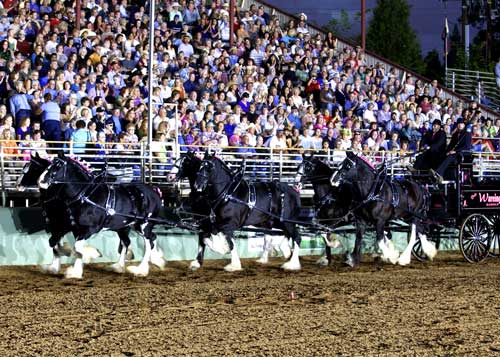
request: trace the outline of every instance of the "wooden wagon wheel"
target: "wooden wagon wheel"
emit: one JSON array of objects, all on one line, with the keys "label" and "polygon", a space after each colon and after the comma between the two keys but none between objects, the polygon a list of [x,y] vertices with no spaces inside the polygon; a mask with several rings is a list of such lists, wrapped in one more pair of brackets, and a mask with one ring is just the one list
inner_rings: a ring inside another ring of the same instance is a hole
[{"label": "wooden wagon wheel", "polygon": [[459,243],[460,249],[464,257],[468,262],[475,263],[483,261],[488,255],[492,236],[490,228],[490,223],[484,215],[476,213],[468,216],[464,221],[460,230]]},{"label": "wooden wagon wheel", "polygon": [[500,215],[497,214],[489,216],[491,233],[492,233],[491,241],[489,251],[489,255],[496,257],[500,257]]},{"label": "wooden wagon wheel", "polygon": [[[418,261],[423,262],[428,260],[428,257],[424,253],[422,249],[422,244],[419,235],[417,234],[416,241],[412,249],[412,254]],[[437,250],[439,250],[440,243],[441,227],[432,225],[430,228],[429,236],[427,237],[428,241],[433,242]],[[409,243],[411,232],[409,232],[407,236],[407,240]]]}]

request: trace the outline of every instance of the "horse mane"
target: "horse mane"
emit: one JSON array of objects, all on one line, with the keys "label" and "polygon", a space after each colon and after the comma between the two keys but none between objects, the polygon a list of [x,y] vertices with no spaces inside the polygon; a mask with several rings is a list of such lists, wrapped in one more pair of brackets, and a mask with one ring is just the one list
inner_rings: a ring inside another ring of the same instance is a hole
[{"label": "horse mane", "polygon": [[371,168],[371,169],[376,170],[375,166],[369,161],[367,157],[361,155],[357,155],[357,157]]},{"label": "horse mane", "polygon": [[67,157],[69,160],[69,161],[74,163],[83,170],[83,171],[91,176],[95,175],[94,174],[90,167],[84,162],[76,159],[75,158]]}]

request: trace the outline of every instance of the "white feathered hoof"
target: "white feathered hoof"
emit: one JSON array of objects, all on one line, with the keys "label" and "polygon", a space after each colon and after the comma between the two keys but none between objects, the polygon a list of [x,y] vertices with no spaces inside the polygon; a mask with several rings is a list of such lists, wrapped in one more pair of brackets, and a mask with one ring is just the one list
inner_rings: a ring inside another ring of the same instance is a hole
[{"label": "white feathered hoof", "polygon": [[392,251],[387,258],[388,262],[394,265],[398,263],[399,257],[399,253],[396,251]]},{"label": "white feathered hoof", "polygon": [[72,266],[71,266],[67,268],[65,272],[65,278],[70,279],[82,279],[83,275],[83,270],[81,269],[76,268],[76,269]]},{"label": "white feathered hoof", "polygon": [[229,264],[224,267],[224,270],[228,272],[232,272],[241,271],[242,269],[241,265],[231,264]]},{"label": "white feathered hoof", "polygon": [[140,266],[131,266],[127,267],[127,271],[133,275],[135,276],[142,277],[146,277],[149,273],[149,268],[147,265],[143,266],[139,265]]},{"label": "white feathered hoof", "polygon": [[51,264],[49,265],[42,265],[40,266],[40,270],[44,273],[55,275],[59,274],[60,270],[60,266],[56,266]]},{"label": "white feathered hoof", "polygon": [[107,267],[107,270],[113,272],[121,274],[125,273],[126,270],[124,266],[118,263],[115,263]]},{"label": "white feathered hoof", "polygon": [[289,261],[285,263],[280,267],[283,269],[289,271],[296,271],[301,270],[301,267],[300,262]]},{"label": "white feathered hoof", "polygon": [[102,255],[99,250],[94,247],[90,246],[84,246],[82,252],[81,251],[83,261],[84,263],[88,263],[102,256]]},{"label": "white feathered hoof", "polygon": [[324,267],[328,266],[329,262],[328,263],[328,259],[326,255],[324,255],[316,261],[316,264],[322,267]]},{"label": "white feathered hoof", "polygon": [[201,264],[197,261],[199,260],[194,260],[190,262],[189,268],[190,270],[195,271],[201,268]]},{"label": "white feathered hoof", "polygon": [[352,268],[355,268],[357,264],[354,259],[352,254],[348,254],[345,256],[345,260],[344,263]]},{"label": "white feathered hoof", "polygon": [[430,261],[432,261],[435,257],[437,254],[437,250],[434,245],[430,242],[426,240],[422,240],[421,238],[422,249]]},{"label": "white feathered hoof", "polygon": [[263,256],[261,257],[260,258],[256,260],[256,263],[264,265],[268,264],[268,258]]},{"label": "white feathered hoof", "polygon": [[401,255],[398,260],[397,263],[398,265],[403,266],[409,265],[411,261],[411,255]]},{"label": "white feathered hoof", "polygon": [[162,250],[159,248],[155,248],[157,249],[152,250],[150,260],[151,263],[156,266],[161,270],[165,270],[164,269],[166,265],[166,260],[164,259],[164,255]]},{"label": "white feathered hoof", "polygon": [[285,242],[285,244],[280,245],[280,249],[284,258],[286,259],[290,259],[292,252],[288,243],[289,242]]},{"label": "white feathered hoof", "polygon": [[201,265],[199,261],[195,260],[193,260],[189,265],[189,269],[194,270],[192,271],[197,270],[201,268]]}]

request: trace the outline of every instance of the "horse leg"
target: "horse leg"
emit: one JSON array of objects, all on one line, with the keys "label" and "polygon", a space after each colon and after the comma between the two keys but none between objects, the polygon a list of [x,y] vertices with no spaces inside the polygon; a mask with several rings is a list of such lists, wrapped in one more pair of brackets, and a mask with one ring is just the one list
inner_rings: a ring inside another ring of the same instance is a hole
[{"label": "horse leg", "polygon": [[205,239],[208,239],[209,234],[203,232],[199,232],[198,239],[198,253],[195,260],[191,261],[190,265],[190,269],[192,270],[196,270],[200,268],[203,264],[204,260],[204,256],[206,244],[205,243]]},{"label": "horse leg", "polygon": [[416,242],[416,227],[415,223],[412,223],[411,226],[410,240],[407,246],[403,252],[400,256],[397,263],[400,265],[404,266],[410,264],[411,260],[412,249]]},{"label": "horse leg", "polygon": [[220,232],[215,235],[211,234],[210,237],[205,237],[204,239],[204,243],[208,248],[217,253],[223,255],[227,254],[230,250],[227,241],[226,237],[221,237],[221,235],[223,236],[224,234]]},{"label": "horse leg", "polygon": [[391,263],[392,264],[396,264],[399,257],[399,253],[394,249],[392,242],[390,243],[386,236],[384,229],[385,227],[385,221],[378,221],[376,225],[376,237],[378,246],[382,253],[381,257],[382,261]]},{"label": "horse leg", "polygon": [[62,235],[54,233],[53,232],[49,240],[49,245],[52,249],[53,253],[53,259],[51,265],[42,265],[41,268],[42,271],[52,274],[56,274],[60,273],[61,261],[60,257],[62,252],[61,253],[62,248],[60,244],[60,240],[62,239]]},{"label": "horse leg", "polygon": [[285,224],[284,226],[286,235],[292,238],[294,245],[292,255],[289,261],[285,262],[281,267],[285,270],[300,270],[301,266],[299,257],[300,249],[301,238],[299,232],[297,228],[294,224]]},{"label": "horse leg", "polygon": [[356,236],[354,248],[352,252],[346,254],[345,264],[353,268],[357,266],[361,259],[361,247],[362,239],[366,229],[366,223],[362,220],[356,219],[355,223],[356,227]]},{"label": "horse leg", "polygon": [[331,264],[333,260],[332,251],[332,249],[338,248],[342,246],[341,242],[337,239],[335,237],[333,233],[327,233],[323,238],[325,245],[325,251],[323,255],[316,263],[321,266],[327,266]]},{"label": "horse leg", "polygon": [[268,264],[269,256],[269,254],[273,246],[272,243],[272,236],[265,234],[264,237],[263,251],[259,259],[256,260],[257,263],[262,264]]},{"label": "horse leg", "polygon": [[279,245],[279,248],[283,255],[284,259],[288,259],[291,257],[292,253],[289,243],[289,238],[287,237],[283,237]]},{"label": "horse leg", "polygon": [[144,253],[143,258],[141,262],[138,266],[130,266],[126,268],[127,271],[136,276],[139,276],[144,277],[148,275],[149,271],[149,263],[151,255],[151,245],[148,239],[143,235],[144,249]]},{"label": "horse leg", "polygon": [[109,270],[118,273],[125,273],[125,262],[128,249],[130,242],[129,234],[130,228],[129,227],[118,230],[117,233],[120,239],[119,248],[118,250],[120,255],[118,261],[110,266],[109,265]]},{"label": "horse leg", "polygon": [[88,234],[78,236],[74,246],[75,256],[76,254],[76,259],[73,265],[67,268],[65,272],[65,277],[72,279],[82,279],[83,273],[84,257],[86,238],[87,240],[90,236],[89,232]]},{"label": "horse leg", "polygon": [[[146,277],[149,273],[149,263],[151,259],[152,255],[152,250],[158,250],[155,254],[159,254],[158,249],[155,245],[155,240],[156,236],[153,232],[153,224],[150,222],[146,222],[140,225],[140,229],[137,230],[139,234],[143,237],[144,247],[144,254],[140,264],[137,266],[131,266],[127,267],[127,271],[136,276]],[[160,258],[163,260],[163,257]]]},{"label": "horse leg", "polygon": [[418,233],[421,243],[422,250],[424,253],[429,259],[431,262],[437,254],[437,250],[433,243],[427,240],[427,239],[426,235],[422,232],[418,231]]},{"label": "horse leg", "polygon": [[231,263],[225,266],[224,269],[226,271],[230,271],[230,272],[242,270],[241,263],[236,247],[232,233],[232,231],[228,231],[224,232],[231,254]]},{"label": "horse leg", "polygon": [[165,270],[164,269],[167,263],[164,257],[164,253],[162,249],[160,248],[158,243],[156,240],[156,235],[153,234],[155,238],[153,240],[149,240],[151,245],[151,251],[150,262],[161,270]]}]

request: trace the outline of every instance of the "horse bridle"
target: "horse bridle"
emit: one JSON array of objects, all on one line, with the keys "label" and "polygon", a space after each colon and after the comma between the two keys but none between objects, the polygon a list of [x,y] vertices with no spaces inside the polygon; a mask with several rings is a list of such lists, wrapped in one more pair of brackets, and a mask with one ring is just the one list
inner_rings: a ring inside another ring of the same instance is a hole
[{"label": "horse bridle", "polygon": [[330,180],[330,184],[333,186],[338,187],[344,181],[344,177],[348,171],[349,173],[349,171],[357,166],[356,162],[352,159],[348,157],[346,157],[343,162],[341,168],[331,176]]},{"label": "horse bridle", "polygon": [[182,172],[183,174],[183,169],[184,161],[186,160],[186,156],[184,156],[177,159],[172,166],[172,168],[177,168],[178,171],[175,174],[175,181],[178,181],[181,177]]}]

